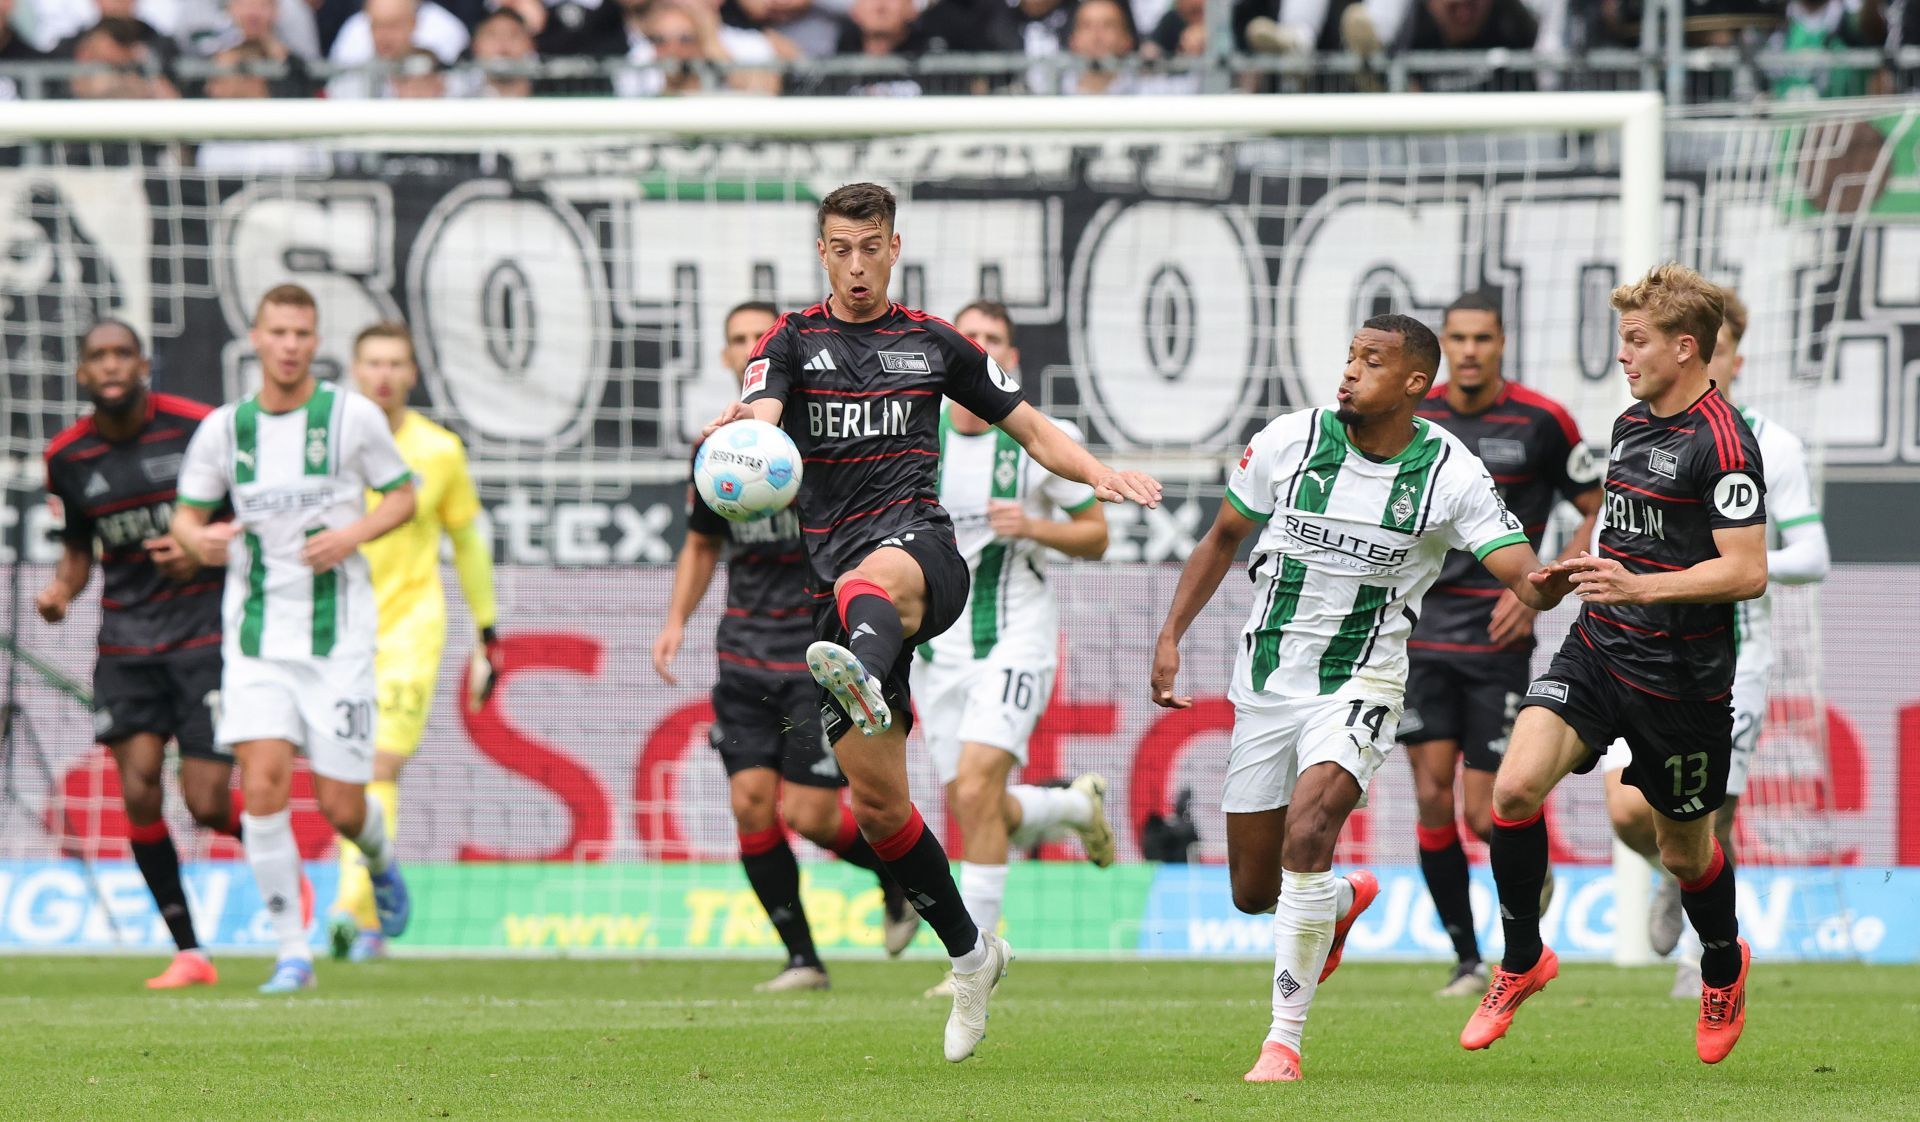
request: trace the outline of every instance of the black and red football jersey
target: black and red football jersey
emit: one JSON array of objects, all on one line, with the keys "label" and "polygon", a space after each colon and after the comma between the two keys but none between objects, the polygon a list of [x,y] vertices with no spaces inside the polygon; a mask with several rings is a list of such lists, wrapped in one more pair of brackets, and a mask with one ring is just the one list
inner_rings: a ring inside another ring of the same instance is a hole
[{"label": "black and red football jersey", "polygon": [[168,534],[180,464],[191,436],[211,410],[198,402],[165,394],[148,393],[146,423],[136,436],[123,442],[108,441],[87,417],[52,438],[44,452],[48,492],[59,501],[64,517],[63,541],[90,552],[97,541],[103,577],[102,616],[99,645],[101,654],[146,655],[219,643],[224,568],[205,568],[183,585],[167,578],[152,564],[143,541]]},{"label": "black and red football jersey", "polygon": [[951,520],[938,503],[939,423],[942,396],[953,399],[991,424],[1003,419],[1022,401],[1020,386],[981,349],[946,321],[896,303],[875,320],[857,323],[839,320],[824,303],[782,316],[760,341],[743,375],[743,401],[776,400],[784,404],[782,426],[800,450],[805,466],[797,505],[817,595],[889,538],[925,525],[951,536]]}]

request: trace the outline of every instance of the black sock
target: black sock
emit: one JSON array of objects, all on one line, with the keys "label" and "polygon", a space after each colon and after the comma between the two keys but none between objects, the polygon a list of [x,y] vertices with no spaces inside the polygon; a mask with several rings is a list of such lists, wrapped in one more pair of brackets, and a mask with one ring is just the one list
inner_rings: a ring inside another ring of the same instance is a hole
[{"label": "black sock", "polygon": [[842,621],[850,636],[848,647],[861,662],[871,676],[882,681],[886,680],[904,645],[904,629],[896,606],[878,585],[868,581],[856,580],[843,585],[839,598]]},{"label": "black sock", "polygon": [[1703,947],[1700,963],[1702,980],[1707,986],[1724,987],[1737,980],[1741,964],[1735,903],[1735,877],[1732,863],[1726,860],[1716,839],[1707,873],[1698,881],[1682,885],[1682,905]]},{"label": "black sock", "polygon": [[1419,863],[1439,918],[1453,944],[1458,961],[1463,964],[1481,962],[1470,901],[1468,863],[1455,826],[1430,831],[1423,827],[1419,828]]},{"label": "black sock", "polygon": [[980,942],[980,930],[967,911],[944,850],[934,833],[927,829],[916,808],[903,829],[873,846],[921,916],[936,933],[951,958],[972,952]]},{"label": "black sock", "polygon": [[1490,859],[1500,902],[1506,945],[1502,965],[1509,972],[1523,972],[1532,968],[1542,955],[1543,945],[1540,933],[1540,896],[1549,864],[1549,847],[1543,812],[1516,823],[1505,823],[1496,815],[1490,846]]},{"label": "black sock", "polygon": [[132,827],[129,847],[179,951],[199,949],[181,879],[177,850],[163,822],[147,827]]},{"label": "black sock", "polygon": [[797,861],[780,827],[776,825],[766,830],[740,836],[742,851],[741,861],[750,884],[787,950],[789,967],[821,965],[800,897],[799,872]]}]

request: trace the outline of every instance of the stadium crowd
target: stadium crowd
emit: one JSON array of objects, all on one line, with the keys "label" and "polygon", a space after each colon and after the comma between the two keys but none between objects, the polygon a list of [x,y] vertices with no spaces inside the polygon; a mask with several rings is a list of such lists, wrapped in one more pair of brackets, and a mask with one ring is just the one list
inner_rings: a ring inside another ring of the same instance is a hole
[{"label": "stadium crowd", "polygon": [[[1285,76],[1316,73],[1315,89],[1379,89],[1373,63],[1398,57],[1429,59],[1411,89],[1530,89],[1562,82],[1565,69],[1597,53],[1643,51],[1642,8],[1659,0],[1214,0],[1232,8],[1217,30],[1209,25],[1206,0],[312,0],[0,0],[0,100],[31,97],[124,98],[659,96],[693,94],[1012,92],[1083,94],[1177,93],[1199,91],[1204,60],[1239,59],[1230,87],[1251,91],[1304,88]],[[1892,52],[1920,42],[1920,0],[1685,0],[1684,46],[1755,53],[1888,52],[1883,65],[1829,64],[1768,69],[1763,84],[1783,96],[1847,96],[1912,88],[1912,68],[1894,65]],[[1513,65],[1512,56],[1558,61],[1558,67]]]}]

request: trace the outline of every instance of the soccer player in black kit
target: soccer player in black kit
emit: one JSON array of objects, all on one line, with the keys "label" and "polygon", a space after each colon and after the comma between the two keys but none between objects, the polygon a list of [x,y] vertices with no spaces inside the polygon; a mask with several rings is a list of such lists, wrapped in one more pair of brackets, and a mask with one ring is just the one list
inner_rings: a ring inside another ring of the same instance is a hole
[{"label": "soccer player in black kit", "polygon": [[1750,948],[1737,932],[1734,873],[1712,832],[1712,817],[1723,801],[1732,753],[1731,690],[1735,665],[1734,603],[1762,595],[1767,583],[1764,486],[1759,446],[1746,424],[1718,393],[1707,371],[1724,312],[1721,290],[1682,265],[1667,264],[1612,292],[1611,305],[1620,313],[1618,357],[1636,402],[1615,423],[1605,481],[1605,510],[1597,556],[1582,556],[1552,567],[1569,572],[1584,609],[1545,674],[1531,683],[1494,786],[1491,859],[1507,942],[1503,961],[1460,1037],[1463,1048],[1484,1049],[1507,1032],[1518,1005],[1557,976],[1557,957],[1540,940],[1539,893],[1548,863],[1548,837],[1541,811],[1552,788],[1569,773],[1591,771],[1615,737],[1625,738],[1633,757],[1622,776],[1652,804],[1662,862],[1681,884],[1684,909],[1702,944],[1702,995],[1695,1044],[1700,1060],[1715,1064],[1730,1054],[1744,1027]]},{"label": "soccer player in black kit", "polygon": [[810,564],[818,639],[807,651],[808,667],[825,692],[822,719],[851,789],[858,826],[953,958],[955,1002],[945,1029],[944,1054],[953,1063],[969,1057],[986,1030],[986,1003],[1012,955],[1005,941],[973,923],[952,877],[946,853],[910,801],[904,739],[913,718],[908,690],[911,647],[950,628],[967,599],[968,570],[955,544],[951,520],[937,502],[940,398],[946,395],[1017,440],[1037,463],[1061,477],[1090,484],[1102,500],[1157,504],[1160,485],[1145,474],[1109,469],[1023,400],[1017,382],[946,321],[888,301],[887,285],[901,249],[892,194],[876,184],[844,185],[818,206],[818,251],[832,295],[802,312],[784,315],[760,342],[745,371],[742,402],[732,404],[706,431],[747,416],[784,426],[806,461],[797,507]]},{"label": "soccer player in black kit", "polygon": [[[686,623],[702,599],[723,556],[728,564],[726,608],[715,638],[718,671],[711,695],[715,716],[709,737],[726,770],[745,874],[789,956],[783,971],[755,987],[760,992],[828,989],[830,980],[816,949],[801,898],[799,867],[781,823],[859,868],[879,871],[886,915],[885,942],[890,955],[904,952],[920,922],[838,796],[846,782],[824,740],[817,686],[806,669],[805,652],[814,635],[813,609],[798,518],[791,507],[769,518],[737,524],[720,517],[689,487],[688,533],[676,562],[674,586],[666,618],[651,650],[655,671],[669,684]],[[772,327],[779,313],[768,303],[746,303],[731,309],[724,323],[723,361],[737,380],[760,338]]]},{"label": "soccer player in black kit", "polygon": [[178,948],[169,968],[146,984],[157,989],[216,983],[218,974],[198,945],[183,888],[178,854],[162,814],[164,749],[169,737],[178,742],[182,795],[196,822],[238,838],[240,820],[229,793],[233,760],[215,745],[212,719],[221,680],[220,619],[225,557],[212,558],[203,570],[168,536],[180,458],[208,407],[148,389],[149,364],[135,330],[120,321],[97,323],[83,339],[77,382],[94,404],[93,413],[51,439],[45,451],[48,492],[59,500],[64,513],[63,552],[51,581],[37,596],[36,608],[48,623],[59,623],[90,579],[97,541],[104,581],[94,692],[94,731],[118,765],[133,857]]},{"label": "soccer player in black kit", "polygon": [[[1530,676],[1534,612],[1500,584],[1470,553],[1454,551],[1425,599],[1422,615],[1410,639],[1406,708],[1398,730],[1416,782],[1418,859],[1437,914],[1455,948],[1457,963],[1441,996],[1478,996],[1488,979],[1477,942],[1454,796],[1456,769],[1461,764],[1466,826],[1484,842],[1490,837],[1493,781]],[[1590,543],[1593,520],[1600,508],[1599,465],[1582,442],[1576,423],[1558,402],[1503,378],[1504,333],[1499,302],[1487,294],[1472,292],[1446,308],[1440,338],[1450,377],[1431,392],[1417,414],[1449,430],[1484,462],[1508,509],[1518,518],[1536,551],[1551,511],[1559,500],[1571,502],[1584,516],[1561,557],[1572,558]]]}]

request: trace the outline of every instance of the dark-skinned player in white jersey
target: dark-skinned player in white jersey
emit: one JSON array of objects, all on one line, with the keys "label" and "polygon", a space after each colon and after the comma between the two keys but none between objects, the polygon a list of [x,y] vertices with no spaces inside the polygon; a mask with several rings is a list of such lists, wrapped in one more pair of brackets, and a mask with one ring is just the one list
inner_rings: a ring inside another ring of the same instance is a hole
[{"label": "dark-skinned player in white jersey", "polygon": [[912,719],[908,679],[912,649],[953,625],[967,597],[967,567],[955,544],[952,523],[937,501],[939,399],[947,395],[1012,436],[1037,463],[1063,478],[1090,484],[1101,500],[1158,504],[1161,486],[1145,473],[1116,471],[1098,460],[1022,399],[1018,384],[982,350],[943,320],[889,301],[888,282],[901,252],[893,195],[881,186],[861,182],[830,192],[818,209],[817,251],[832,292],[821,304],[783,316],[760,342],[744,376],[743,401],[731,405],[705,431],[745,417],[784,426],[807,465],[797,505],[812,572],[818,640],[808,651],[809,668],[823,689],[823,720],[850,788],[858,826],[948,951],[954,970],[954,1004],[945,1029],[944,1054],[951,1063],[967,1059],[985,1033],[987,1001],[1012,955],[1004,939],[980,929],[967,912],[944,850],[910,800],[904,741]]},{"label": "dark-skinned player in white jersey", "polygon": [[1763,595],[1768,582],[1762,454],[1751,430],[1717,391],[1708,371],[1725,311],[1722,292],[1690,269],[1669,263],[1612,292],[1620,342],[1618,356],[1635,403],[1617,419],[1612,431],[1598,554],[1565,561],[1583,610],[1546,672],[1530,684],[1495,781],[1490,856],[1506,938],[1504,958],[1460,1037],[1463,1048],[1484,1049],[1507,1033],[1519,1004],[1557,977],[1557,956],[1540,938],[1539,894],[1550,856],[1543,808],[1552,789],[1569,774],[1590,772],[1617,736],[1631,749],[1622,780],[1640,789],[1655,811],[1654,829],[1662,863],[1681,885],[1682,905],[1701,942],[1701,1007],[1695,1035],[1698,1058],[1716,1064],[1730,1053],[1743,1031],[1750,948],[1737,932],[1734,873],[1712,832],[1713,818],[1725,799],[1733,752],[1732,688],[1735,665],[1735,603]]}]

